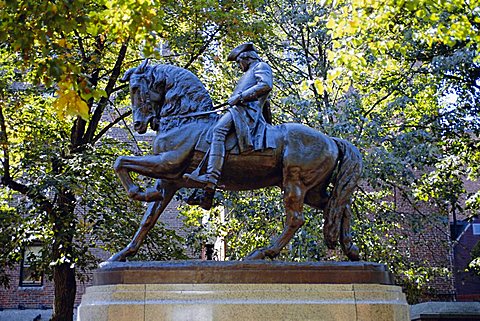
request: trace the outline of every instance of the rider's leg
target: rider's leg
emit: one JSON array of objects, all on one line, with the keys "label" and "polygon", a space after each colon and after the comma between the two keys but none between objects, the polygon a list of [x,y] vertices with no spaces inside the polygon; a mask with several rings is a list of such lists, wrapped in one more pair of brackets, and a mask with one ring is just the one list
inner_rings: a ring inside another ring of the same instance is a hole
[{"label": "rider's leg", "polygon": [[226,136],[232,127],[233,121],[231,114],[228,111],[219,121],[216,125],[213,132],[212,141],[211,146],[210,153],[207,165],[207,173],[209,182],[213,184],[212,189],[214,189],[221,175],[222,170],[224,162],[225,154],[225,144]]},{"label": "rider's leg", "polygon": [[205,189],[214,190],[220,177],[225,157],[225,139],[233,124],[233,119],[229,111],[223,115],[214,127],[212,141],[207,166],[207,170],[205,174],[197,176],[190,174],[185,174],[184,177],[201,183],[206,184]]}]

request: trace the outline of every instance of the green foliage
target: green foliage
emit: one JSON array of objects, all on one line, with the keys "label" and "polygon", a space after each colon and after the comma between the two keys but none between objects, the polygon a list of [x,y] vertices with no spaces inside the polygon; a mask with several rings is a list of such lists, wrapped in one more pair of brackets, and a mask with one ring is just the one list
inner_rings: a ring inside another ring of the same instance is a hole
[{"label": "green foliage", "polygon": [[[226,244],[226,251],[225,256],[227,260],[240,260],[258,248],[268,246],[282,231],[285,218],[282,195],[279,188],[266,188],[257,191],[239,192],[226,192],[221,195],[222,205],[212,209],[213,213],[208,213],[197,207],[181,206],[180,213],[185,217],[184,224],[188,234],[189,245],[199,251],[204,244],[211,242],[218,237],[222,238]],[[304,228],[295,235],[289,250],[283,251],[277,259],[291,261],[297,261],[320,260],[326,257],[326,248],[323,243],[322,224],[322,216],[320,212],[307,207],[304,213],[306,222]]]},{"label": "green foliage", "polygon": [[10,259],[4,255],[0,256],[0,263],[3,268],[0,271],[0,285],[5,287],[9,286],[9,280],[8,269],[12,269],[21,256],[21,252],[19,252],[20,247],[18,245],[20,236],[18,234],[17,226],[21,225],[22,217],[12,205],[13,201],[12,196],[2,192],[0,202],[0,243],[3,247],[5,253],[10,253],[10,256],[14,259]]},{"label": "green foliage", "polygon": [[181,205],[179,208],[179,212],[183,217],[184,231],[187,235],[185,241],[186,246],[192,251],[195,256],[199,257],[206,244],[215,244],[217,237],[224,237],[225,235],[223,228],[223,213],[224,208],[220,206],[215,207],[208,211],[206,211],[197,206],[191,206]]},{"label": "green foliage", "polygon": [[284,219],[282,202],[280,193],[275,189],[264,189],[260,191],[232,193],[226,193],[224,202],[226,213],[226,222],[223,229],[227,246],[227,252],[226,257],[232,260],[237,260],[246,256],[257,248],[267,246],[281,231]]},{"label": "green foliage", "polygon": [[477,242],[477,243],[474,247],[471,252],[471,256],[472,260],[469,264],[468,268],[472,271],[478,275],[480,275],[480,242]]},{"label": "green foliage", "polygon": [[[338,2],[326,25],[333,40],[329,55],[333,63],[345,73],[350,74],[360,110],[359,130],[355,135],[358,144],[363,150],[365,161],[365,181],[377,192],[387,191],[377,204],[386,207],[399,218],[392,219],[396,240],[412,234],[401,232],[410,230],[418,237],[426,226],[437,226],[441,231],[442,223],[453,217],[475,215],[478,204],[478,192],[469,194],[465,187],[466,179],[478,180],[478,173],[476,161],[479,131],[478,107],[479,103],[479,72],[478,53],[479,3],[454,1],[387,1],[350,1]],[[409,253],[395,244],[389,244],[393,247],[390,268],[398,273],[411,293],[415,296],[417,290],[426,289],[433,276],[443,273],[440,263],[417,261],[408,269],[406,263],[413,260],[404,255]],[[389,217],[380,207],[376,206],[369,212]],[[411,210],[406,211],[398,201],[407,203]],[[394,257],[399,258],[395,253],[401,254],[406,262],[402,263]],[[357,213],[361,213],[365,210],[360,207]],[[436,242],[442,242],[441,236]]]}]

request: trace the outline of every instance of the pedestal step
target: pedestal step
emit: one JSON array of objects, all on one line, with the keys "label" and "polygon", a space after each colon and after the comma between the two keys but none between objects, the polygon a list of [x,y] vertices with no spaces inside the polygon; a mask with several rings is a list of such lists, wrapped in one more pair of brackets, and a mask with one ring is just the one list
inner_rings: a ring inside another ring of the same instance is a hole
[{"label": "pedestal step", "polygon": [[225,320],[250,320],[254,321],[269,320],[382,321],[409,321],[409,309],[404,296],[399,287],[390,285],[358,284],[349,285],[341,284],[196,284],[129,284],[127,285],[110,285],[89,287],[83,297],[78,311],[79,321],[130,321],[134,320],[151,321],[169,320],[176,321],[196,320],[200,321]]},{"label": "pedestal step", "polygon": [[285,320],[300,321],[311,320],[340,321],[410,321],[408,305],[400,287],[392,285],[392,277],[384,265],[369,263],[346,263],[326,262],[304,263],[264,262],[184,262],[115,263],[104,264],[94,274],[94,286],[87,288],[78,311],[78,321],[185,321],[189,320],[202,321],[240,321]]}]

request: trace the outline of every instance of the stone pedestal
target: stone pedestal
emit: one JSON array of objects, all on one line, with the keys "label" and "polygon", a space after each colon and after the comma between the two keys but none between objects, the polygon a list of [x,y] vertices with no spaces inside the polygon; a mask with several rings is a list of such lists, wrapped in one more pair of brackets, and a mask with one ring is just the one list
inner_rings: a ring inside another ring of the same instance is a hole
[{"label": "stone pedestal", "polygon": [[94,286],[87,288],[78,311],[78,321],[137,320],[147,321],[166,320],[256,320],[269,320],[388,321],[409,321],[409,309],[404,296],[399,287],[392,285],[392,277],[382,264],[323,262],[309,263],[261,262],[240,262],[184,261],[182,262],[146,262],[110,263],[102,265],[94,275]]}]

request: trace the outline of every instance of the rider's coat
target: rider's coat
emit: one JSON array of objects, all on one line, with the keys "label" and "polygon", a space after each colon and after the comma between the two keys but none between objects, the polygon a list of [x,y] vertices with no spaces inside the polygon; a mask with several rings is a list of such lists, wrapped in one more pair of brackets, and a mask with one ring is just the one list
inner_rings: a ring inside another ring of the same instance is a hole
[{"label": "rider's coat", "polygon": [[267,135],[266,127],[268,126],[262,114],[263,107],[273,86],[273,78],[271,68],[265,62],[259,61],[255,61],[249,67],[239,81],[233,92],[232,96],[241,93],[242,97],[242,101],[235,106],[229,109],[232,115],[240,152],[244,152],[250,150],[258,150],[268,148],[275,148],[274,140]]}]

